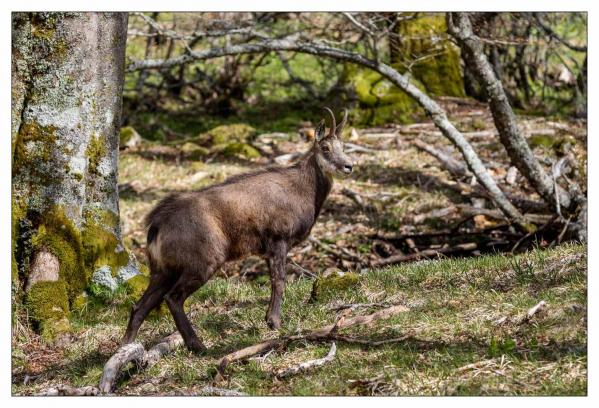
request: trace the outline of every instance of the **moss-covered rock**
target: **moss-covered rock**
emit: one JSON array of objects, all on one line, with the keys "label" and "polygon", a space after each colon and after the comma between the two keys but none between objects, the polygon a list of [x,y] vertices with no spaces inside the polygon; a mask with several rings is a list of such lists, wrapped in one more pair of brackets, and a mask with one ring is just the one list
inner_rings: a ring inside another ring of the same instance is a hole
[{"label": "moss-covered rock", "polygon": [[233,142],[246,143],[252,140],[252,138],[256,136],[257,132],[252,126],[245,124],[233,124],[229,125],[220,125],[197,137],[194,141],[204,146],[228,144]]},{"label": "moss-covered rock", "polygon": [[247,159],[257,158],[261,156],[260,152],[255,148],[249,144],[245,143],[237,142],[233,142],[235,143],[230,143],[222,147],[220,146],[217,147],[221,154],[226,157],[230,158],[235,157],[239,157]]},{"label": "moss-covered rock", "polygon": [[119,145],[121,149],[134,147],[138,145],[142,142],[142,139],[138,132],[132,126],[128,126],[120,129],[119,138]]},{"label": "moss-covered rock", "polygon": [[354,88],[358,101],[358,108],[351,111],[353,124],[357,126],[380,125],[391,122],[408,123],[413,122],[422,112],[418,105],[413,99],[400,89],[374,71],[352,67],[350,70],[350,82]]},{"label": "moss-covered rock", "polygon": [[211,152],[206,147],[200,146],[195,143],[191,142],[187,142],[182,145],[180,149],[186,159],[197,161],[197,160],[201,160],[207,156]]},{"label": "moss-covered rock", "polygon": [[316,278],[313,284],[311,295],[312,301],[320,301],[331,297],[355,287],[360,283],[360,276],[355,273],[343,273],[337,272],[326,276],[320,276]]},{"label": "moss-covered rock", "polygon": [[461,97],[465,96],[459,49],[448,39],[447,34],[446,22],[444,13],[418,13],[414,18],[403,20],[398,26],[402,47],[402,58],[398,61],[393,61],[394,67],[403,73],[407,72],[406,67],[410,66],[410,74],[426,91],[434,96],[450,96]]},{"label": "moss-covered rock", "polygon": [[[414,84],[432,96],[450,96],[461,97],[465,96],[459,50],[447,38],[445,20],[443,13],[420,13],[413,18],[402,21],[397,27],[397,33],[401,38],[401,52],[391,56],[391,65],[399,72],[408,76]],[[425,113],[413,99],[379,74],[367,69],[349,66],[346,74],[355,94],[358,104],[357,108],[352,110],[352,123],[358,126],[381,125],[392,122],[409,123],[417,119]]]}]

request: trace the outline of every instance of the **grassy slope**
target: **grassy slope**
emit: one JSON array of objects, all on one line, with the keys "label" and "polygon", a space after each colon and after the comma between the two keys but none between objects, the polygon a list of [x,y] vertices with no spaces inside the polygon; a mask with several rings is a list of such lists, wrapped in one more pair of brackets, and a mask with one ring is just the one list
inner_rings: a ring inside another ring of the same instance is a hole
[{"label": "grassy slope", "polygon": [[[403,342],[375,347],[339,343],[336,359],[322,368],[281,380],[273,378],[269,373],[303,361],[324,356],[331,344],[298,343],[260,359],[230,366],[227,387],[255,395],[322,395],[373,394],[377,395],[502,394],[581,395],[587,392],[586,247],[570,245],[546,251],[535,251],[515,257],[489,256],[460,260],[429,261],[366,273],[358,287],[316,302],[309,302],[312,280],[302,279],[288,284],[283,309],[285,334],[320,326],[334,321],[335,315],[329,308],[338,303],[392,301],[410,306],[412,311],[368,327],[356,328],[343,333],[361,338],[380,339],[408,336]],[[276,335],[267,329],[263,319],[269,296],[269,285],[217,278],[209,282],[191,298],[188,309],[194,324],[210,349],[206,356],[198,357],[183,349],[165,358],[149,370],[122,380],[118,391],[123,394],[189,394],[210,384],[216,362],[225,353]],[[32,371],[36,363],[51,356],[54,365],[37,367],[40,375],[32,385],[13,385],[14,394],[31,394],[59,382],[78,386],[98,383],[103,364],[116,347],[127,320],[131,300],[119,294],[110,306],[93,306],[76,321],[76,335],[71,344],[59,350],[31,346],[32,339],[17,338],[13,346],[13,373]],[[143,325],[139,339],[148,345],[175,329],[170,316],[158,316]],[[513,321],[541,299],[548,303],[548,309],[523,325]],[[502,324],[493,323],[503,317],[509,318]],[[462,367],[483,361],[474,368]],[[370,313],[363,309],[355,313]]]}]

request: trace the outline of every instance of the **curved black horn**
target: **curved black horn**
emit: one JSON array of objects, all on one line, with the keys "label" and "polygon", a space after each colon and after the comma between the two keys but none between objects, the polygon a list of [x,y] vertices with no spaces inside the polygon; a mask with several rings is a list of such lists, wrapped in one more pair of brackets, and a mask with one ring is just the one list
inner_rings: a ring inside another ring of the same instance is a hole
[{"label": "curved black horn", "polygon": [[344,115],[342,120],[340,124],[337,126],[335,131],[337,135],[339,135],[343,129],[346,124],[348,116],[348,110],[344,108],[343,111]]},{"label": "curved black horn", "polygon": [[328,111],[332,119],[332,123],[329,134],[330,136],[334,136],[335,135],[336,125],[336,121],[335,116],[333,112],[330,108],[326,107],[324,107],[324,110]]}]

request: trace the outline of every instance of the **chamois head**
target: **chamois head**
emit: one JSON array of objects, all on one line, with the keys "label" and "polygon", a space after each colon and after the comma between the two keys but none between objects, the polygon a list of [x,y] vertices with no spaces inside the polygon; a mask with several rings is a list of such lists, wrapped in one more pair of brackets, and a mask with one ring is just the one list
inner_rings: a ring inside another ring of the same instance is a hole
[{"label": "chamois head", "polygon": [[315,132],[315,148],[317,161],[319,166],[324,173],[330,175],[337,173],[349,174],[352,172],[353,164],[352,160],[343,152],[343,144],[339,137],[347,121],[348,113],[347,109],[344,109],[344,117],[340,124],[336,126],[336,121],[334,113],[328,108],[323,108],[330,114],[332,121],[330,129],[326,134],[325,122],[324,118],[318,125]]}]

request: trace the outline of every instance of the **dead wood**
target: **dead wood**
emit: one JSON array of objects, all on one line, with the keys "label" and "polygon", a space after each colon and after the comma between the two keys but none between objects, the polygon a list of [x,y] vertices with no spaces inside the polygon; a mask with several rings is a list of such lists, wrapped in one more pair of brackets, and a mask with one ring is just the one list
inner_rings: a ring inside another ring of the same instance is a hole
[{"label": "dead wood", "polygon": [[59,385],[57,386],[48,388],[48,389],[34,395],[37,396],[94,396],[99,394],[99,390],[98,387],[92,386],[77,387],[73,387],[65,385]]},{"label": "dead wood", "polygon": [[134,362],[137,364],[141,364],[145,353],[145,349],[141,343],[131,343],[120,347],[117,351],[108,361],[105,365],[99,385],[99,391],[104,394],[111,393],[114,388],[116,380],[123,366],[124,366],[130,362]]},{"label": "dead wood", "polygon": [[333,248],[329,245],[323,242],[316,238],[311,236],[307,239],[325,251],[333,255],[339,259],[346,259],[355,262],[364,262],[361,258],[355,254],[344,248],[339,248],[339,250]]},{"label": "dead wood", "polygon": [[166,337],[153,347],[149,350],[143,355],[142,364],[144,368],[148,368],[154,365],[159,359],[175,350],[184,346],[184,342],[179,332],[175,332],[170,335]]},{"label": "dead wood", "polygon": [[336,346],[335,342],[333,342],[329,351],[325,357],[318,359],[310,360],[289,368],[280,370],[275,374],[277,378],[282,378],[315,368],[323,365],[334,360],[336,353]]},{"label": "dead wood", "polygon": [[445,168],[452,174],[458,177],[466,177],[472,175],[466,166],[454,159],[449,155],[434,147],[418,139],[414,139],[411,143],[419,149],[424,151],[436,158],[442,165]]},{"label": "dead wood", "polygon": [[302,340],[318,341],[323,340],[328,340],[332,331],[344,329],[359,325],[366,325],[379,320],[385,319],[393,315],[409,311],[410,309],[401,305],[397,305],[389,308],[383,309],[368,315],[356,316],[339,320],[334,324],[327,325],[304,334],[283,337],[264,341],[236,351],[225,356],[219,361],[217,378],[223,376],[228,365],[233,362],[243,360],[258,354],[260,354],[275,348],[283,348],[293,341]]},{"label": "dead wood", "polygon": [[436,249],[428,249],[415,253],[404,255],[397,255],[371,262],[371,267],[378,267],[397,263],[414,261],[439,255],[444,255],[459,252],[468,252],[476,250],[479,246],[475,243],[471,242],[469,243],[464,243],[453,246],[444,247]]}]

